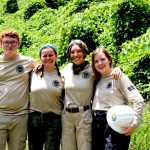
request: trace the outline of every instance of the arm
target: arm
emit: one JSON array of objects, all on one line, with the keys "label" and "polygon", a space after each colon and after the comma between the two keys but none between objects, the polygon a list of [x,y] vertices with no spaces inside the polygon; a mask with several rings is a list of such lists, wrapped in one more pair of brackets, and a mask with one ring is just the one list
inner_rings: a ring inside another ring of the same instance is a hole
[{"label": "arm", "polygon": [[140,123],[142,114],[142,110],[144,101],[143,98],[139,92],[136,88],[132,83],[129,78],[125,75],[123,75],[123,77],[121,79],[121,90],[123,94],[127,99],[133,103],[134,117],[134,119],[131,125],[127,127],[126,128],[125,132],[123,134],[127,136],[133,134],[131,133],[135,133],[134,132]]}]

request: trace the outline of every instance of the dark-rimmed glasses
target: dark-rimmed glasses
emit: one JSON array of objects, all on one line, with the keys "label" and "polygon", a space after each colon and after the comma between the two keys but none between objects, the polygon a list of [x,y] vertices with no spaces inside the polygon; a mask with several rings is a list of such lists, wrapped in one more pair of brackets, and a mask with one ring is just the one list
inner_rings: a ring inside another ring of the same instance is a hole
[{"label": "dark-rimmed glasses", "polygon": [[18,42],[14,41],[5,41],[1,43],[5,46],[10,46],[8,45],[13,46],[19,45],[18,44]]}]

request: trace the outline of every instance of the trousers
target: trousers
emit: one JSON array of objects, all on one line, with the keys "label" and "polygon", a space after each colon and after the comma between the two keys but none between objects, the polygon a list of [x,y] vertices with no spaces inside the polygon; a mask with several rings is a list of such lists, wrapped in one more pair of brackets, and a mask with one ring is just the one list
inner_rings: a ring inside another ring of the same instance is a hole
[{"label": "trousers", "polygon": [[61,116],[51,112],[50,113],[46,113],[34,112],[29,114],[28,125],[28,136],[29,150],[59,150],[60,146],[61,132]]},{"label": "trousers", "polygon": [[122,134],[120,134],[112,129],[108,124],[106,118],[106,112],[104,111],[97,111],[93,113],[92,133],[92,150],[128,150],[128,149],[130,142],[130,136],[126,136]]}]

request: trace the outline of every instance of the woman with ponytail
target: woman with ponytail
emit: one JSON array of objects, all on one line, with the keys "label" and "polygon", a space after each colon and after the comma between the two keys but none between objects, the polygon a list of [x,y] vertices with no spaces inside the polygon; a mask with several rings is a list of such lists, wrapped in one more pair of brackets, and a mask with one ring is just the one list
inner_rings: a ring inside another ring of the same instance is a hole
[{"label": "woman with ponytail", "polygon": [[56,47],[52,44],[47,44],[42,46],[39,50],[39,54],[42,65],[41,69],[36,73],[33,72],[31,78],[31,97],[29,109],[28,131],[29,149],[30,150],[44,150],[42,149],[49,150],[47,149],[54,150],[59,150],[61,135],[61,118],[62,102],[63,84],[63,80],[56,62],[57,58],[57,56]]}]

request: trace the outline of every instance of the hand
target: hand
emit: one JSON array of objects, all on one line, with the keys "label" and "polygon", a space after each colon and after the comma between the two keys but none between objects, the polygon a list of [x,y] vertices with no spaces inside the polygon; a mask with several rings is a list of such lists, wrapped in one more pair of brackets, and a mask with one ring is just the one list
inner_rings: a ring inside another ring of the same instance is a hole
[{"label": "hand", "polygon": [[37,72],[42,68],[42,64],[37,64],[33,70],[35,73],[39,73]]},{"label": "hand", "polygon": [[133,125],[131,125],[127,127],[126,128],[124,132],[122,134],[126,135],[124,136],[129,136],[133,134],[135,132],[136,128],[136,126],[132,124]]},{"label": "hand", "polygon": [[121,77],[122,73],[121,69],[119,67],[115,67],[112,71],[111,75],[113,79],[117,80],[117,79]]}]

